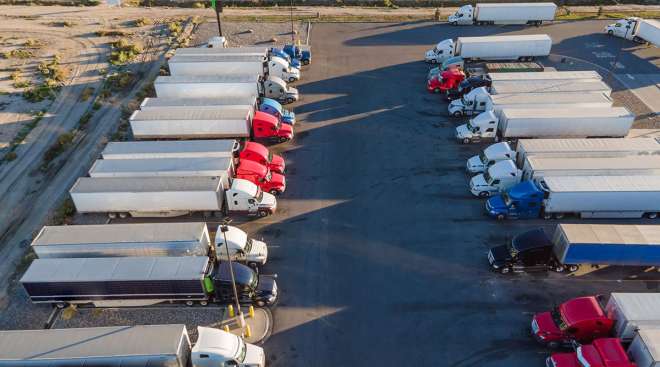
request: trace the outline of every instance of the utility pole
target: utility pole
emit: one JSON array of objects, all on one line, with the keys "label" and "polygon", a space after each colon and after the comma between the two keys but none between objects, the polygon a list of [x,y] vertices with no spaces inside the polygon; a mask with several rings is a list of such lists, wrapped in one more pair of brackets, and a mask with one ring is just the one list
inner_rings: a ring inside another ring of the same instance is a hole
[{"label": "utility pole", "polygon": [[291,30],[291,39],[292,45],[296,46],[295,45],[295,39],[294,41],[295,34],[294,29],[293,10],[293,0],[290,0],[290,12]]},{"label": "utility pole", "polygon": [[231,223],[231,219],[226,218],[222,223],[219,228],[222,234],[228,262],[234,296],[237,313],[238,318],[242,329],[245,327],[245,323],[243,314],[240,306],[235,279],[232,262],[229,250],[229,245],[227,241],[226,234],[228,230],[228,224]]},{"label": "utility pole", "polygon": [[211,6],[215,11],[217,20],[219,35],[221,38],[223,35],[221,25],[220,13],[222,12],[222,0],[210,0],[211,2]]}]

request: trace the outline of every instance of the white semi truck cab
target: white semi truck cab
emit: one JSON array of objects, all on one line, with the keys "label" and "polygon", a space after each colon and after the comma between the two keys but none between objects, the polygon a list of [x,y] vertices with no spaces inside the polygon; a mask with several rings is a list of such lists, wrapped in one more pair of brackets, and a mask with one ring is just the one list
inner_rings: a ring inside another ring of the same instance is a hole
[{"label": "white semi truck cab", "polygon": [[496,163],[503,160],[511,160],[515,161],[516,153],[507,142],[499,142],[489,146],[478,155],[473,156],[467,160],[466,170],[470,173],[477,173],[484,172],[487,168]]},{"label": "white semi truck cab", "polygon": [[469,116],[481,113],[482,112],[493,109],[491,97],[485,87],[479,87],[463,95],[462,98],[451,101],[448,107],[449,114],[454,117]]},{"label": "white semi truck cab", "polygon": [[232,226],[228,226],[228,230],[223,234],[219,226],[215,238],[215,245],[218,258],[222,260],[227,260],[227,247],[225,243],[225,237],[228,245],[229,255],[233,261],[238,261],[246,264],[253,268],[267,264],[268,251],[266,243],[248,237],[247,233],[236,227]]},{"label": "white semi truck cab", "polygon": [[263,191],[256,185],[248,180],[240,179],[233,179],[231,186],[225,193],[225,197],[227,201],[227,212],[246,212],[253,215],[266,216],[275,212],[277,205],[275,196],[269,193]]},{"label": "white semi truck cab", "polygon": [[522,171],[518,169],[513,161],[509,160],[503,160],[495,163],[486,169],[484,173],[476,175],[471,179],[469,184],[471,193],[476,196],[484,198],[506,190],[520,182],[522,177]]},{"label": "white semi truck cab", "polygon": [[460,7],[456,12],[448,17],[448,23],[455,25],[469,25],[473,24],[474,20],[474,14],[475,8],[471,5],[465,5]]},{"label": "white semi truck cab", "polygon": [[203,327],[198,327],[198,339],[191,351],[191,358],[193,367],[216,367],[225,366],[248,367],[265,367],[265,354],[262,348],[245,342],[242,338],[233,334],[218,329]]},{"label": "white semi truck cab", "polygon": [[451,39],[445,39],[437,44],[433,49],[429,50],[425,53],[425,61],[429,63],[443,63],[447,59],[454,56],[454,41]]},{"label": "white semi truck cab", "polygon": [[276,56],[272,56],[268,62],[268,69],[269,75],[277,76],[278,77],[289,82],[294,82],[300,80],[301,74],[299,69],[291,66],[288,61]]},{"label": "white semi truck cab", "polygon": [[455,134],[457,140],[465,144],[473,142],[477,142],[483,139],[494,139],[497,135],[497,129],[499,120],[492,110],[481,113],[466,123],[458,126]]},{"label": "white semi truck cab", "polygon": [[292,103],[299,100],[299,93],[297,89],[292,87],[288,87],[285,81],[280,78],[276,76],[271,75],[263,81],[263,91],[264,97],[274,99],[280,102],[285,103]]}]

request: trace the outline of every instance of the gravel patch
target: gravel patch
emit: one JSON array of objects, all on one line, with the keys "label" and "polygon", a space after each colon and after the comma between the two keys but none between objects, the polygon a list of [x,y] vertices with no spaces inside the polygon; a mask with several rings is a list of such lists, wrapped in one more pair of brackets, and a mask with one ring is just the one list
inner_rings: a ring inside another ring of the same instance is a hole
[{"label": "gravel patch", "polygon": [[[272,47],[279,44],[291,43],[291,23],[287,22],[272,23],[242,22],[222,22],[223,33],[231,47],[246,46],[259,46]],[[206,43],[209,38],[218,35],[217,22],[207,22],[198,26],[192,40],[191,45],[196,46]],[[307,37],[307,22],[294,22],[294,30],[298,33],[294,35],[295,41],[300,40],[303,45],[306,41]]]}]

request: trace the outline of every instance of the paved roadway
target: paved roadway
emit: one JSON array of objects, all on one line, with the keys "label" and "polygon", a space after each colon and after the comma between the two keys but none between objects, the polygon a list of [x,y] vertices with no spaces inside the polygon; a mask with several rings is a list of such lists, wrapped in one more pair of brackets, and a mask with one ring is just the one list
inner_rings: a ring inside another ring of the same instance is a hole
[{"label": "paved roadway", "polygon": [[[621,269],[609,269],[579,278],[551,275],[498,276],[488,271],[485,255],[489,247],[503,242],[508,236],[542,224],[551,229],[551,222],[541,220],[498,223],[483,216],[483,202],[470,196],[464,171],[465,159],[478,152],[480,146],[461,146],[452,139],[455,122],[445,118],[446,105],[423,89],[426,67],[420,60],[425,50],[441,39],[463,35],[549,32],[556,43],[553,52],[583,59],[607,68],[610,56],[618,50],[619,41],[589,32],[600,30],[604,22],[585,22],[538,28],[452,27],[427,23],[391,24],[319,24],[312,31],[314,65],[304,70],[304,80],[298,86],[304,99],[294,107],[301,121],[294,142],[282,147],[288,163],[288,190],[280,200],[279,213],[271,219],[250,222],[242,227],[273,245],[268,271],[278,272],[282,298],[275,312],[275,333],[266,345],[270,366],[541,366],[549,351],[537,346],[528,334],[531,312],[549,308],[556,302],[572,296],[617,290],[657,290],[657,282],[640,280]],[[639,50],[618,59],[625,67],[621,73],[657,75],[658,51]],[[645,273],[642,278],[658,278],[654,273]]]}]

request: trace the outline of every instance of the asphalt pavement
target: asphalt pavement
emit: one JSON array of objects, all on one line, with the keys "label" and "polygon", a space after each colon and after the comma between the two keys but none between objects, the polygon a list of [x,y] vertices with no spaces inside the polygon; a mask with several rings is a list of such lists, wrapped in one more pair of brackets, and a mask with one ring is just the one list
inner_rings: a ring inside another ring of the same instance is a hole
[{"label": "asphalt pavement", "polygon": [[[549,351],[537,345],[529,335],[531,315],[574,296],[615,291],[658,291],[657,273],[634,274],[635,270],[611,268],[577,277],[554,274],[500,276],[489,272],[486,258],[487,248],[504,242],[508,236],[539,226],[551,229],[558,222],[541,220],[497,222],[484,216],[484,202],[470,195],[464,170],[466,160],[485,145],[463,146],[453,140],[454,127],[460,122],[446,118],[446,104],[424,89],[426,66],[421,60],[424,52],[440,40],[448,37],[519,33],[549,33],[556,43],[552,53],[574,57],[607,69],[607,60],[596,55],[594,49],[614,52],[619,41],[600,34],[591,34],[605,22],[585,22],[538,27],[453,27],[431,23],[415,22],[407,24],[317,24],[312,28],[313,65],[303,70],[303,81],[297,84],[303,99],[294,106],[299,121],[294,142],[274,149],[286,155],[288,190],[279,200],[278,212],[274,217],[248,223],[240,227],[273,246],[267,272],[277,272],[282,298],[274,311],[275,323],[273,334],[265,345],[270,366],[541,366]],[[651,60],[626,54],[618,60],[629,69],[643,75],[658,73]]]}]

